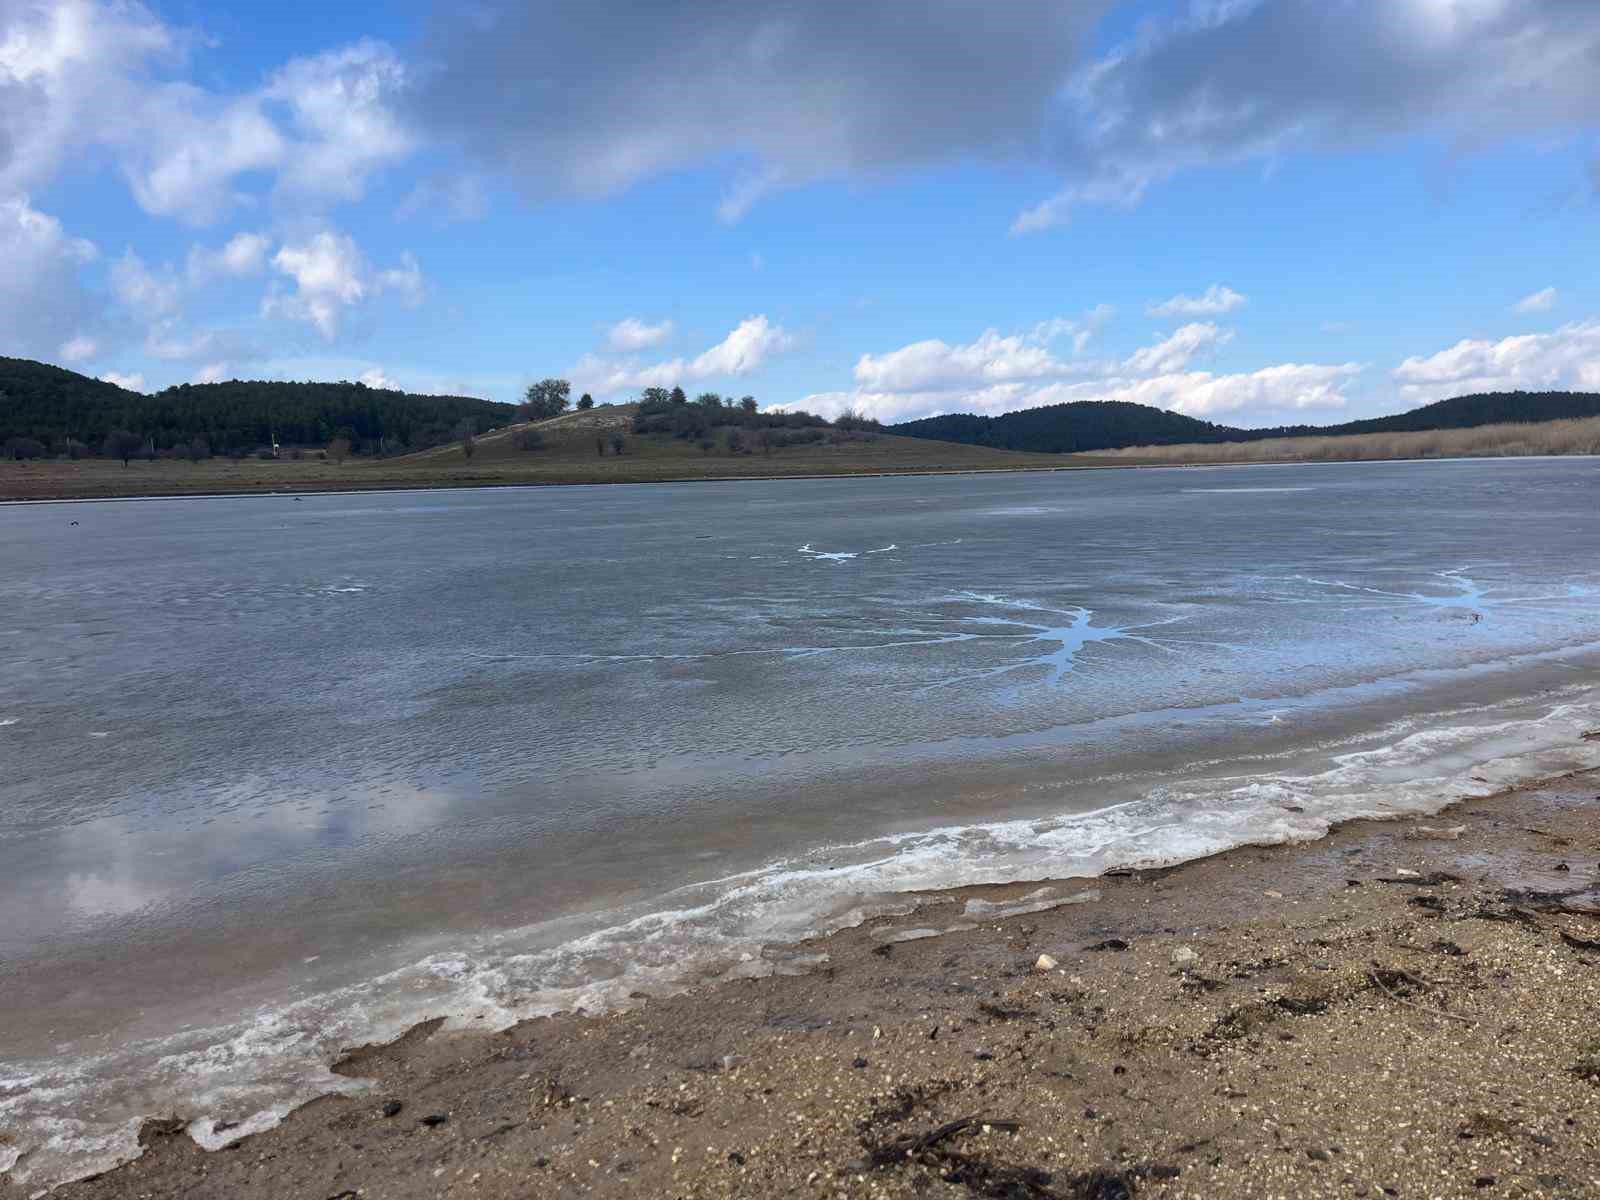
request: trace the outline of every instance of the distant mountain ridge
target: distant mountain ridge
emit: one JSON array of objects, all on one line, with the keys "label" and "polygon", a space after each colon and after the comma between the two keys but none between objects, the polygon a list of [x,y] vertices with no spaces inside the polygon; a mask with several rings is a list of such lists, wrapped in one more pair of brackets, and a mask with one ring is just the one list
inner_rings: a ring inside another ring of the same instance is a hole
[{"label": "distant mountain ridge", "polygon": [[1244,429],[1203,421],[1163,409],[1120,401],[1080,401],[1012,412],[995,417],[955,414],[926,418],[889,427],[893,434],[1013,450],[1052,453],[1084,453],[1132,446],[1251,441],[1272,438],[1454,429],[1504,423],[1530,423],[1600,415],[1600,394],[1568,392],[1517,392],[1471,394],[1439,401],[1399,414],[1326,426],[1284,426],[1262,429]]},{"label": "distant mountain ridge", "polygon": [[12,438],[32,438],[57,453],[71,440],[96,448],[111,430],[126,429],[165,449],[204,436],[214,451],[249,450],[276,440],[286,445],[319,445],[338,435],[359,443],[383,440],[416,449],[452,439],[460,422],[470,421],[478,432],[515,420],[516,406],[469,397],[422,395],[346,382],[331,383],[252,381],[178,385],[153,394],[138,393],[73,371],[32,360],[0,357],[0,445]]}]

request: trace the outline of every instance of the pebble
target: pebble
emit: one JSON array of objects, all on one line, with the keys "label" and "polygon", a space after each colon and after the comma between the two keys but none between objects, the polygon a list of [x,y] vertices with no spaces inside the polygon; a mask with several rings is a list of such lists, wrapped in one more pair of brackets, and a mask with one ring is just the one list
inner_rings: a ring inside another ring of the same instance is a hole
[{"label": "pebble", "polygon": [[1187,946],[1180,946],[1172,952],[1171,960],[1174,964],[1182,966],[1191,964],[1198,961],[1198,955],[1193,949]]},{"label": "pebble", "polygon": [[1036,961],[1035,965],[1035,969],[1042,972],[1047,972],[1055,970],[1059,965],[1057,960],[1048,954],[1041,954]]}]

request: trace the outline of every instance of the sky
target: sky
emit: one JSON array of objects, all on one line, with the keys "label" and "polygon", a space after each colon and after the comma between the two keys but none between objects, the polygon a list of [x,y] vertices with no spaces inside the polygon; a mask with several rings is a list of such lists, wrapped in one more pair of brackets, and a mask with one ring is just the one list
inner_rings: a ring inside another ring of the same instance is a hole
[{"label": "sky", "polygon": [[530,381],[560,375],[604,403],[673,384],[833,415],[850,408],[889,422],[948,412],[996,413],[1071,400],[1134,400],[1229,424],[1333,423],[1487,389],[1600,388],[1600,2],[1580,0],[595,0],[316,2],[306,0],[0,0],[0,354],[43,359],[143,390],[230,378],[317,379],[515,400]]}]

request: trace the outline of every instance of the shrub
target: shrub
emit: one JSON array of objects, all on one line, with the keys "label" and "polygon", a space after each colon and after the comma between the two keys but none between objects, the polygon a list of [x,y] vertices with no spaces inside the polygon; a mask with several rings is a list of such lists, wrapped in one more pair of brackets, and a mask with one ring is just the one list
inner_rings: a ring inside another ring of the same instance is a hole
[{"label": "shrub", "polygon": [[543,448],[545,442],[542,433],[536,429],[528,429],[523,431],[518,435],[516,443],[519,450],[526,451],[536,451]]},{"label": "shrub", "polygon": [[870,430],[874,431],[882,429],[881,423],[875,419],[864,416],[853,409],[847,409],[837,417],[833,423],[835,428],[844,431],[863,431]]}]

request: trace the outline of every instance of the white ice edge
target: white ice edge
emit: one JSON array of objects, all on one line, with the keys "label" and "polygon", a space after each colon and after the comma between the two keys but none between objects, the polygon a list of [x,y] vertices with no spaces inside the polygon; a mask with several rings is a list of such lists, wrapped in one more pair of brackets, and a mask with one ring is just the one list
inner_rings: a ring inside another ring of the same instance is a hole
[{"label": "white ice edge", "polygon": [[[328,1069],[348,1045],[393,1038],[421,1020],[442,1016],[450,1029],[501,1030],[525,1018],[579,1009],[594,1013],[630,1006],[632,993],[665,994],[711,980],[807,970],[818,960],[779,949],[887,914],[909,915],[940,891],[966,886],[1094,876],[1114,867],[1170,866],[1243,845],[1310,841],[1345,821],[1367,817],[1429,816],[1457,801],[1600,764],[1600,746],[1579,736],[1600,722],[1600,693],[1556,703],[1536,717],[1418,728],[1414,716],[1393,724],[1394,742],[1327,755],[1327,769],[1300,775],[1270,771],[1154,787],[1140,799],[1070,815],[941,827],[813,850],[803,856],[681,888],[550,948],[526,950],[545,926],[501,931],[357,985],[259,1012],[239,1023],[52,1061],[0,1066],[0,1123],[17,1141],[0,1149],[0,1169],[20,1184],[51,1187],[138,1156],[137,1130],[145,1117],[180,1112],[198,1144],[212,1149],[272,1125],[316,1095],[360,1092],[366,1085]],[[1090,899],[1092,890],[1064,896],[1044,887],[1012,902],[969,901],[963,918],[996,919]],[[107,1097],[108,1080],[131,1079],[138,1093]],[[223,1117],[239,1122],[222,1131],[214,1126]]]}]

